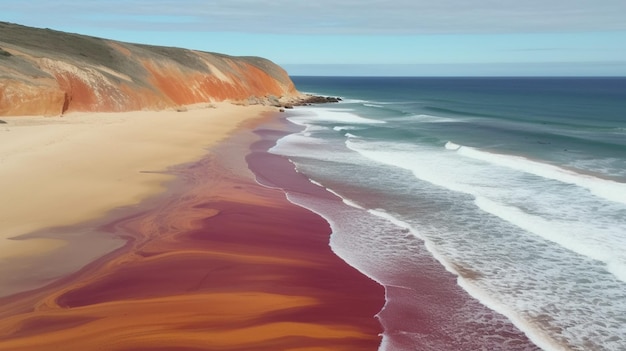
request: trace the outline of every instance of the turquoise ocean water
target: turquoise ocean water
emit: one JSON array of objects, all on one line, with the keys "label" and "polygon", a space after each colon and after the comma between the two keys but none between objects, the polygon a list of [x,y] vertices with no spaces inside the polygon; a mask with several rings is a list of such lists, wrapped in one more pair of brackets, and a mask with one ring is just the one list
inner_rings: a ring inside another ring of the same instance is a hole
[{"label": "turquoise ocean water", "polygon": [[[407,78],[293,77],[299,91],[341,97],[342,103],[300,108],[290,114],[289,121],[304,129],[281,139],[271,152],[289,157],[301,173],[343,198],[347,209],[329,209],[311,199],[291,194],[290,199],[321,214],[331,222],[334,231],[331,246],[343,259],[389,288],[408,287],[419,266],[410,263],[428,256],[457,277],[457,284],[476,300],[510,320],[544,350],[626,350],[626,78]],[[439,350],[443,346],[412,330],[409,322],[402,336],[417,350]],[[463,349],[465,335],[450,335],[446,348]],[[456,318],[476,322],[471,312],[455,309]],[[388,332],[380,349],[396,349]],[[500,349],[516,349],[514,345]]]}]

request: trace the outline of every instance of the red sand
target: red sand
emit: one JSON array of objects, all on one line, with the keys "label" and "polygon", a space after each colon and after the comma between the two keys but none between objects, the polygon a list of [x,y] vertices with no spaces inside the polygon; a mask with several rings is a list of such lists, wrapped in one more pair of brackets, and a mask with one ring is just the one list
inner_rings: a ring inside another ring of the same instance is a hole
[{"label": "red sand", "polygon": [[[45,288],[0,299],[0,350],[271,350],[376,350],[380,342],[381,327],[374,317],[384,303],[383,288],[348,265],[332,253],[328,244],[330,227],[322,218],[287,201],[282,190],[265,188],[257,184],[245,168],[241,146],[253,142],[249,132],[232,138],[212,155],[201,161],[178,169],[180,179],[168,193],[106,226],[107,230],[130,239],[126,246],[89,265],[75,274]],[[248,157],[252,168],[286,184],[319,192],[285,160],[266,156],[258,151]]]}]

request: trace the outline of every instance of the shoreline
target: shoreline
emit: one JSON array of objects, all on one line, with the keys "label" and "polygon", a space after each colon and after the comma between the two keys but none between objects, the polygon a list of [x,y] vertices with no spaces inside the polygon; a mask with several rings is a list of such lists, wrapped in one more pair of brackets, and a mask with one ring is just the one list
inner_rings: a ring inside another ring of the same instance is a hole
[{"label": "shoreline", "polygon": [[251,133],[253,126],[275,118],[256,118],[240,127],[236,133],[221,142],[199,161],[171,168],[169,173],[178,176],[168,184],[167,191],[137,206],[122,209],[116,219],[98,227],[110,235],[125,236],[126,245],[89,264],[76,273],[43,288],[0,298],[0,348],[23,350],[40,350],[72,343],[87,349],[96,345],[105,345],[112,350],[191,348],[195,349],[274,350],[278,347],[347,350],[373,350],[380,344],[381,326],[374,317],[384,303],[383,288],[341,260],[329,247],[330,226],[321,216],[287,201],[284,191],[259,185],[250,171],[279,174],[286,182],[295,184],[303,180],[286,158],[280,171],[274,168],[275,163],[249,166],[243,156],[260,151],[254,147],[268,142]]},{"label": "shoreline", "polygon": [[[435,350],[446,349],[454,350],[469,349],[500,349],[504,344],[508,350],[539,350],[538,346],[516,325],[506,316],[484,304],[458,284],[459,275],[449,271],[437,260],[428,246],[408,225],[371,205],[377,197],[384,195],[359,184],[359,175],[355,175],[353,183],[345,181],[352,178],[316,177],[310,181],[338,196],[341,200],[320,198],[295,189],[287,189],[290,201],[322,216],[332,226],[331,246],[336,254],[365,275],[385,286],[385,306],[377,315],[384,329],[382,350],[409,350],[418,347]],[[322,168],[326,165],[320,161],[308,163],[308,157],[316,158],[305,153],[301,160],[295,150],[302,150],[306,145],[313,148],[316,144],[299,144],[300,139],[290,142],[288,137],[276,153],[293,156],[296,164],[316,175],[313,166]],[[461,271],[463,278],[480,280],[480,276],[470,270]],[[382,172],[363,175],[369,179],[384,180],[387,174]],[[359,194],[359,203],[354,202],[352,195]],[[298,123],[300,135],[305,128]]]}]

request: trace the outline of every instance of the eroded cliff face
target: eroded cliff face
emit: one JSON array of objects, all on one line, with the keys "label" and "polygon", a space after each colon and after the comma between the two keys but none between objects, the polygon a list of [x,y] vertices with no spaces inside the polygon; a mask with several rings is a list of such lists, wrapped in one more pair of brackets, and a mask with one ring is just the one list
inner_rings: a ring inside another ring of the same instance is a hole
[{"label": "eroded cliff face", "polygon": [[110,112],[140,110],[157,110],[198,103],[215,102],[228,100],[245,104],[275,104],[277,99],[288,102],[300,95],[284,70],[268,60],[256,57],[239,57],[182,49],[131,44],[43,29],[32,28],[0,22],[0,115],[58,115],[69,112],[86,111]]}]

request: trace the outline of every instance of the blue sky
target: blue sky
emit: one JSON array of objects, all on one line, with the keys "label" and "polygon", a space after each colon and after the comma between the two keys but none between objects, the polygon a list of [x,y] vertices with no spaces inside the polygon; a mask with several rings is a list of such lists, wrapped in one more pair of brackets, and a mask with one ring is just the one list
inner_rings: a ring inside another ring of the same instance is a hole
[{"label": "blue sky", "polygon": [[626,0],[428,0],[312,0],[303,1],[297,0],[111,0],[107,1],[73,0],[46,1],[42,0],[0,0],[0,20],[38,27],[54,29],[126,41],[180,47],[238,55],[249,55],[266,57],[286,68],[291,75],[455,75],[626,75]]}]

